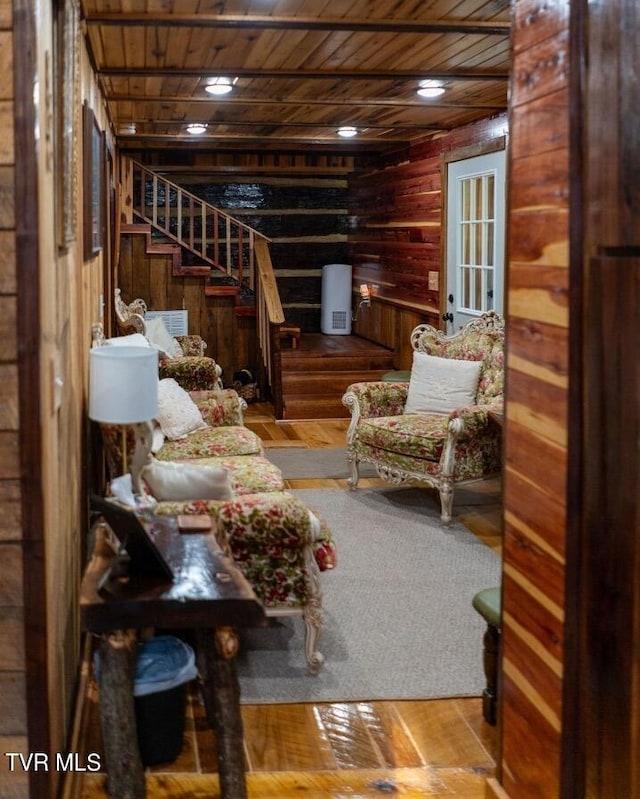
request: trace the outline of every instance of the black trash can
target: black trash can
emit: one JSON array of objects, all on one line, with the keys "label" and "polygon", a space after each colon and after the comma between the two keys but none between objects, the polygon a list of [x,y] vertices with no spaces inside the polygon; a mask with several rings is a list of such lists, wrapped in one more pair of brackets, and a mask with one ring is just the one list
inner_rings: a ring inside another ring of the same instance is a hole
[{"label": "black trash can", "polygon": [[[186,684],[197,676],[194,651],[188,644],[173,636],[157,636],[139,644],[134,679],[134,699],[138,742],[142,762],[145,767],[174,761],[182,750],[186,707]],[[99,675],[99,662],[96,662],[96,674]]]}]

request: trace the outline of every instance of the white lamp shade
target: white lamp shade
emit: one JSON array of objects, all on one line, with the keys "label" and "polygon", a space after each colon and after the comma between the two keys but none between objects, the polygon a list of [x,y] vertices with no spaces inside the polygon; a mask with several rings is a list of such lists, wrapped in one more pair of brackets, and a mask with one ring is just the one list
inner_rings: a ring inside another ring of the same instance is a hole
[{"label": "white lamp shade", "polygon": [[90,350],[89,416],[94,421],[113,424],[133,424],[153,419],[158,411],[158,353],[154,348],[133,347],[95,347]]}]

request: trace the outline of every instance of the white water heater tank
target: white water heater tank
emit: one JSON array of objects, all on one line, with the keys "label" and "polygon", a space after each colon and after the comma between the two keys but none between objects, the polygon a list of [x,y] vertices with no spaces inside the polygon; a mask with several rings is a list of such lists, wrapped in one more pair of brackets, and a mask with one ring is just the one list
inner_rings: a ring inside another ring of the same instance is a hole
[{"label": "white water heater tank", "polygon": [[322,267],[321,316],[321,330],[323,334],[338,335],[347,335],[351,334],[352,276],[352,266],[348,264],[329,264]]}]

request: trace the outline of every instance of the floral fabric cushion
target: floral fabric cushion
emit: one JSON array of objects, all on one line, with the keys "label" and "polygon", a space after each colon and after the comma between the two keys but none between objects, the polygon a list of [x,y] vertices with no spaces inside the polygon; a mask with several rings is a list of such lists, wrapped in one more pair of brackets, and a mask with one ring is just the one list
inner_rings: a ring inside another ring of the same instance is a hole
[{"label": "floral fabric cushion", "polygon": [[166,437],[173,440],[181,438],[197,430],[204,429],[206,425],[198,408],[189,395],[176,381],[170,378],[159,380],[158,397],[158,411],[155,418]]},{"label": "floral fabric cushion", "polygon": [[[501,463],[501,438],[493,433],[489,428],[479,434],[458,441],[456,447],[456,459],[454,469],[454,480],[458,481],[478,478],[484,475],[499,472]],[[391,451],[379,448],[357,439],[352,446],[359,460],[370,463],[388,470],[396,469],[402,472],[415,474],[417,480],[423,475],[430,475],[436,478],[440,473],[439,457],[434,459],[426,458],[416,455],[424,444],[424,440],[415,443],[404,451],[397,450]],[[433,447],[434,456],[441,451],[441,447],[434,442]]]},{"label": "floral fabric cushion", "polygon": [[239,495],[263,492],[283,491],[284,483],[280,469],[265,458],[259,455],[241,456],[225,456],[213,458],[202,458],[198,460],[198,464],[222,467],[230,472],[232,489],[235,495]]},{"label": "floral fabric cushion", "polygon": [[190,395],[198,407],[205,421],[210,425],[215,427],[229,425],[243,425],[243,413],[244,403],[233,389],[224,389],[211,391],[191,391]]},{"label": "floral fabric cushion", "polygon": [[173,378],[183,388],[187,391],[199,391],[221,389],[222,385],[220,378],[220,368],[213,359],[205,356],[185,356],[180,358],[160,360],[159,373],[160,378]]},{"label": "floral fabric cushion", "polygon": [[173,440],[165,440],[164,445],[156,452],[158,459],[167,461],[208,458],[231,455],[255,455],[262,454],[262,443],[258,436],[247,428],[240,426],[223,426],[197,430],[186,437]]},{"label": "floral fabric cushion", "polygon": [[439,461],[448,425],[448,417],[443,415],[428,415],[406,414],[392,417],[365,418],[361,420],[358,430],[359,441],[375,449],[382,450],[386,453],[397,453],[420,459]]},{"label": "floral fabric cushion", "polygon": [[175,337],[181,348],[183,356],[204,356],[207,345],[199,335],[189,334],[191,335],[179,336]]},{"label": "floral fabric cushion", "polygon": [[443,358],[416,351],[413,355],[413,361],[406,404],[404,410],[405,414],[422,413],[450,414],[453,410],[475,404],[476,394],[482,363],[475,360],[461,360],[450,358]]}]

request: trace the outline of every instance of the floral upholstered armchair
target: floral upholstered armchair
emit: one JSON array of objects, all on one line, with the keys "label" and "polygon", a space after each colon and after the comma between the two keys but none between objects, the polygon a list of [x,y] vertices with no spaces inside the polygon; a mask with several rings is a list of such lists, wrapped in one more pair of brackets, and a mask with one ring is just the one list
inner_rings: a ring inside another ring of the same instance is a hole
[{"label": "floral upholstered armchair", "polygon": [[121,335],[141,334],[160,351],[159,366],[159,378],[169,377],[174,378],[186,391],[222,389],[223,385],[221,378],[222,370],[212,357],[204,356],[207,344],[199,335],[171,336],[167,330],[161,317],[150,320],[146,318],[147,306],[143,299],[138,298],[127,304],[123,301],[120,288],[116,288],[114,298],[117,325]]},{"label": "floral upholstered armchair", "polygon": [[347,456],[350,466],[349,484],[354,489],[359,481],[358,468],[360,462],[373,464],[379,476],[395,483],[422,482],[438,489],[441,506],[441,520],[446,523],[451,520],[454,484],[498,472],[501,466],[501,428],[491,417],[490,411],[503,411],[504,363],[504,321],[494,312],[489,312],[470,322],[451,337],[428,325],[421,325],[412,330],[413,363],[409,382],[364,382],[352,384],[341,399],[352,413],[347,435]]}]

